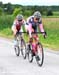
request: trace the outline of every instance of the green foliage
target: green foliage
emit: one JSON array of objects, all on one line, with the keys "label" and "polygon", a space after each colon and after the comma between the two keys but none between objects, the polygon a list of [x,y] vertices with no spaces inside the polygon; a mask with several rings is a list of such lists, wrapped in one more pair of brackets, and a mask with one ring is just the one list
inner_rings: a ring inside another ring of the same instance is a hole
[{"label": "green foliage", "polygon": [[0,18],[0,31],[2,31],[7,28],[11,28],[12,24],[13,24],[13,20],[14,18],[10,15],[4,16],[6,15],[2,15]]},{"label": "green foliage", "polygon": [[[33,6],[24,6],[16,4],[6,3],[8,4],[3,4],[1,0],[0,4],[1,9],[2,7],[3,13],[4,14],[9,14],[7,15],[13,14],[15,16],[19,13],[24,15],[24,17],[27,13],[27,17],[28,16],[32,15],[35,11],[40,11],[42,15],[44,15],[47,16],[45,15],[50,16],[54,15],[58,16],[59,14],[56,14],[52,12],[59,11],[59,6],[35,6],[37,5]],[[13,13],[13,11],[14,11],[14,12]]]},{"label": "green foliage", "polygon": [[47,12],[47,16],[52,16],[53,14],[51,9],[48,9]]},{"label": "green foliage", "polygon": [[17,16],[17,14],[22,14],[21,8],[15,8],[14,13],[13,11],[13,16]]},{"label": "green foliage", "polygon": [[11,3],[7,3],[9,4],[4,4],[3,8],[4,12],[4,13],[11,14],[12,14],[14,9]]},{"label": "green foliage", "polygon": [[3,13],[3,11],[1,7],[0,8],[0,17]]},{"label": "green foliage", "polygon": [[40,38],[42,43],[43,43],[43,45],[51,48],[57,50],[59,50],[59,18],[49,18],[45,17],[47,18],[43,18],[43,22],[45,29],[47,32],[47,39],[46,40],[42,38]]},{"label": "green foliage", "polygon": [[30,10],[27,10],[23,12],[23,15],[28,17],[29,16],[33,15],[32,14]]},{"label": "green foliage", "polygon": [[2,1],[1,0],[0,5],[1,9],[3,5]]},{"label": "green foliage", "polygon": [[54,14],[52,15],[59,16],[59,11],[56,11],[52,13]]},{"label": "green foliage", "polygon": [[[59,18],[55,18],[54,16],[54,18],[50,17],[49,18],[45,17],[41,20],[43,20],[44,29],[46,30],[47,34],[47,38],[45,39],[44,40],[43,36],[39,35],[41,37],[39,38],[43,45],[50,48],[58,50],[59,48]],[[5,16],[1,16],[0,19],[0,36],[3,35],[4,36],[5,35],[7,37],[12,37],[12,32],[11,27],[13,23],[14,17],[10,15],[3,15]],[[28,40],[27,35],[25,35],[26,42]]]}]

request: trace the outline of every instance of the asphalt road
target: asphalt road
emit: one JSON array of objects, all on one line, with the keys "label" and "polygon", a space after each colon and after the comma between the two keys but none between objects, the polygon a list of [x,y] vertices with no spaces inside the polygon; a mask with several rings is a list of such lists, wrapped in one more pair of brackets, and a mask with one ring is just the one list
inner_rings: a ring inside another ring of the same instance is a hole
[{"label": "asphalt road", "polygon": [[51,52],[47,50],[46,51],[44,47],[44,63],[42,67],[38,67],[37,63],[36,62],[34,58],[34,61],[31,63],[29,63],[27,59],[25,60],[23,59],[21,55],[18,57],[16,56],[13,48],[13,41],[7,39],[1,38],[0,39],[0,75],[59,75],[59,54],[55,53],[56,52]]}]

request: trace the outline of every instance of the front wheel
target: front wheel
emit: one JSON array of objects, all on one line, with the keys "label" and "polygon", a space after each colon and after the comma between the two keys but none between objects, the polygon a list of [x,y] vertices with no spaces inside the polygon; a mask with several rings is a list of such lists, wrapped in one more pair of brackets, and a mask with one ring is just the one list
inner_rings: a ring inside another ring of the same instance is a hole
[{"label": "front wheel", "polygon": [[20,52],[20,50],[19,46],[17,46],[13,49],[15,49],[16,56],[19,56]]},{"label": "front wheel", "polygon": [[28,59],[30,63],[33,61],[33,55],[30,45],[28,45],[28,50],[27,48],[28,54],[27,52],[28,56]]},{"label": "front wheel", "polygon": [[31,49],[28,54],[28,59],[30,63],[33,61],[33,57]]},{"label": "front wheel", "polygon": [[24,40],[22,38],[21,43],[21,52],[24,59],[26,59],[26,44]]},{"label": "front wheel", "polygon": [[43,47],[41,43],[39,43],[37,47],[36,59],[38,65],[41,66],[43,65],[44,56]]}]

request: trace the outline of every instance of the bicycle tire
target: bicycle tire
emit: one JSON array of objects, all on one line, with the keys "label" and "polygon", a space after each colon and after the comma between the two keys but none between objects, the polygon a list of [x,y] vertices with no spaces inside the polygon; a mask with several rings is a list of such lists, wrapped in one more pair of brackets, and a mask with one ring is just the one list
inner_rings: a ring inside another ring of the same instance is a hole
[{"label": "bicycle tire", "polygon": [[26,44],[23,38],[21,41],[22,45],[20,45],[24,47],[21,48],[21,53],[24,59],[26,59]]},{"label": "bicycle tire", "polygon": [[33,56],[32,51],[28,46],[28,61],[31,63],[33,60]]},{"label": "bicycle tire", "polygon": [[20,50],[19,46],[17,46],[13,49],[15,49],[15,53],[17,57],[18,56],[20,55]]},{"label": "bicycle tire", "polygon": [[[37,44],[40,46],[38,46],[40,50],[40,47],[41,49],[40,53],[41,51],[41,58],[40,55],[37,54],[37,55],[39,59],[36,58],[36,59],[38,66],[42,67],[41,66],[43,65],[44,57],[43,47],[41,43]],[[37,51],[39,51],[38,49]]]}]

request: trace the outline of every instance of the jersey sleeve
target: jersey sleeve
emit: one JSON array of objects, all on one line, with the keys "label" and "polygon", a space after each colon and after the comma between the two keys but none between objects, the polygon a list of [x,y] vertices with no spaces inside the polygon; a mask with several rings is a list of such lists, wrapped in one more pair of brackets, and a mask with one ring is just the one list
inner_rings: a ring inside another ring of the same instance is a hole
[{"label": "jersey sleeve", "polygon": [[16,25],[16,21],[14,21],[11,28],[13,30],[14,29]]},{"label": "jersey sleeve", "polygon": [[32,17],[34,16],[31,16],[27,18],[27,24],[32,22],[33,21]]}]

